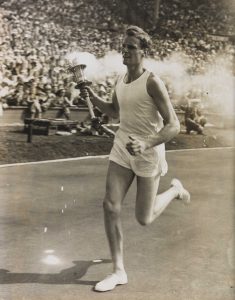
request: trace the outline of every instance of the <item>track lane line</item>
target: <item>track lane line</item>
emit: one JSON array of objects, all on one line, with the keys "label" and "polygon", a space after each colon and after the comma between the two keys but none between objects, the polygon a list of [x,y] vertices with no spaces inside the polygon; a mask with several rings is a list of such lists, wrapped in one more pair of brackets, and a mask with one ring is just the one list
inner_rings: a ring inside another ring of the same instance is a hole
[{"label": "track lane line", "polygon": [[[52,160],[38,161],[32,162],[18,163],[6,164],[0,165],[0,168],[12,167],[16,166],[33,165],[39,164],[54,163],[59,162],[74,161],[90,159],[105,159],[109,157],[109,155],[99,155],[95,156],[85,156],[72,158],[68,158]],[[235,147],[217,147],[213,148],[203,148],[187,149],[169,150],[165,151],[168,152],[178,152],[201,151],[220,150],[224,150],[235,149]]]}]

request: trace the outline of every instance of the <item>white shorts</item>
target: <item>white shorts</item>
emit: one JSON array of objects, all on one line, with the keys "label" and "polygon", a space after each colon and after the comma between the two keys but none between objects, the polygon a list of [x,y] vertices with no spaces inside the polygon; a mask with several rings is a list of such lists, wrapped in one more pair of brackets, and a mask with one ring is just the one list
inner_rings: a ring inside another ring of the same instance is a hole
[{"label": "white shorts", "polygon": [[118,164],[124,167],[132,170],[137,176],[144,177],[152,177],[158,175],[165,175],[167,171],[167,164],[165,158],[165,152],[164,145],[160,147],[159,146],[145,150],[142,154],[134,156],[129,153],[126,148],[126,144],[130,141],[128,135],[118,130],[114,140],[114,144],[109,156],[109,160],[113,161]]}]

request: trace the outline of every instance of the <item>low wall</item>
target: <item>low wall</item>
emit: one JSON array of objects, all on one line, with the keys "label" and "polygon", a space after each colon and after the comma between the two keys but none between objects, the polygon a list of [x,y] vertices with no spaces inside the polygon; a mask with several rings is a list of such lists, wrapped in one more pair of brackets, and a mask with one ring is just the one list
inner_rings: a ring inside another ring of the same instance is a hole
[{"label": "low wall", "polygon": [[[27,108],[20,106],[22,107],[9,107],[3,110],[3,112],[1,116],[0,117],[0,125],[24,124],[24,119],[25,117],[29,117],[29,115],[27,112]],[[87,108],[72,108],[70,109],[71,115],[71,119],[74,120],[81,122],[86,118],[89,113]],[[51,108],[46,111],[42,113],[42,118],[65,118],[62,116],[60,116],[61,109],[58,107],[53,107],[55,108]]]},{"label": "low wall", "polygon": [[[26,108],[24,107],[9,107],[4,109],[2,115],[0,115],[0,126],[3,125],[24,124],[24,118],[27,117]],[[206,113],[206,115],[208,122],[220,128],[233,128],[235,124],[235,118],[234,114],[229,115],[214,113]],[[81,122],[89,115],[88,108],[84,107],[76,108],[78,107],[73,107],[70,109],[71,115],[71,120],[75,120]],[[42,118],[64,118],[60,116],[59,117],[61,109],[58,107],[53,107],[42,113]],[[176,112],[179,119],[182,124],[184,117],[184,112],[179,110]],[[112,119],[110,123],[117,123],[117,120]]]}]

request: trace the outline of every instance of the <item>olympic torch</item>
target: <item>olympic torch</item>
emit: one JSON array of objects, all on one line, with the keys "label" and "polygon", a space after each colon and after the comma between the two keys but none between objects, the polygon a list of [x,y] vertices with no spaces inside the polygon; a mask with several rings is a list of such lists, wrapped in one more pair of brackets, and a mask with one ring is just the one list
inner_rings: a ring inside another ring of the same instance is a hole
[{"label": "olympic torch", "polygon": [[[74,66],[69,65],[71,66],[68,67],[68,71],[72,73],[74,77],[76,83],[77,83],[75,87],[77,89],[83,89],[87,86],[92,84],[92,82],[87,80],[85,77],[84,72],[85,67],[86,69],[86,65],[84,64],[78,64]],[[93,106],[90,100],[90,98],[88,95],[85,99],[88,107],[91,118],[92,119],[96,118],[93,110]]]},{"label": "olympic torch", "polygon": [[[79,57],[75,57],[71,62],[71,58],[69,61],[68,71],[73,74],[74,79],[76,83],[76,84],[75,88],[81,90],[92,84],[92,82],[86,79],[85,74],[84,76],[84,71],[86,67],[86,64],[82,63],[79,62]],[[108,128],[103,124],[102,123],[98,117],[96,117],[93,108],[89,95],[84,99],[86,101],[89,111],[91,118],[91,125],[96,131],[100,132],[104,132],[110,136],[114,136],[115,134],[113,131]]]}]

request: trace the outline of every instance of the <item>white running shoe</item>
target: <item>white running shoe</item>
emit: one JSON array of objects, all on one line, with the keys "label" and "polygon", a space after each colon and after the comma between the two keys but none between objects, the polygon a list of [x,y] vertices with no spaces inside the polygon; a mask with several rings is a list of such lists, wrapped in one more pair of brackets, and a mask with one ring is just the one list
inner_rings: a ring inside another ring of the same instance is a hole
[{"label": "white running shoe", "polygon": [[171,186],[173,186],[178,190],[179,194],[177,198],[175,199],[179,199],[182,200],[185,204],[189,204],[190,202],[190,193],[184,188],[182,184],[178,179],[174,178],[171,182]]},{"label": "white running shoe", "polygon": [[126,284],[128,283],[127,274],[125,273],[119,274],[113,273],[109,275],[105,278],[105,279],[97,283],[94,289],[96,291],[103,292],[113,290],[116,286],[117,285],[121,285]]}]

